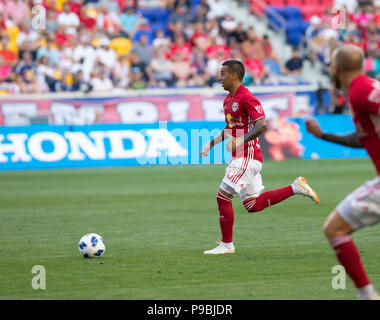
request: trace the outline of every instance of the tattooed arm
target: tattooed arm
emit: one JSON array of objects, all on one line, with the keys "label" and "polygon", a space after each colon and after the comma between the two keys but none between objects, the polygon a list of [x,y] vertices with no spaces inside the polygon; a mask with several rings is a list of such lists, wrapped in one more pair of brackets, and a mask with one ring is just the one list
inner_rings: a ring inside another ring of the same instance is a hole
[{"label": "tattooed arm", "polygon": [[227,151],[231,152],[238,147],[243,144],[256,138],[260,135],[267,130],[267,124],[265,118],[261,118],[256,121],[254,127],[247,133],[243,136],[239,138],[232,137],[227,131],[227,134],[230,138],[230,142],[229,140],[226,146],[227,150]]}]

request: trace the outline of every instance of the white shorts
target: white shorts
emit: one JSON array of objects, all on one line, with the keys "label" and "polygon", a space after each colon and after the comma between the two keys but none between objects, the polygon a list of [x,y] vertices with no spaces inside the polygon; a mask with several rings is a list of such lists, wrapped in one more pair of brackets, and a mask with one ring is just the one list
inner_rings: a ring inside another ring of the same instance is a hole
[{"label": "white shorts", "polygon": [[380,175],[374,179],[365,183],[347,196],[337,207],[336,209],[342,218],[350,225],[353,230],[357,230],[366,226],[377,224],[380,220]]},{"label": "white shorts", "polygon": [[249,198],[254,197],[258,197],[264,189],[262,182],[262,178],[260,172],[262,168],[262,163],[256,160],[245,158],[237,158],[239,159],[232,160],[226,169],[226,172],[221,185],[220,188],[226,192],[232,195],[239,193],[241,200],[244,201]]}]

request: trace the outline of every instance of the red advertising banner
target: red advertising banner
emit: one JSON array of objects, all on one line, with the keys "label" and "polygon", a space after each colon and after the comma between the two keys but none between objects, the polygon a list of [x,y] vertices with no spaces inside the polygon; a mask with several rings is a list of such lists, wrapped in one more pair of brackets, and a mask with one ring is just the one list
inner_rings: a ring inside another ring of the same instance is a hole
[{"label": "red advertising banner", "polygon": [[[40,99],[0,99],[0,125],[13,126],[22,126],[38,122],[61,125],[82,125],[98,123],[125,123],[129,124],[146,123],[154,123],[158,121],[164,121],[181,122],[190,120],[205,121],[224,121],[224,115],[222,106],[225,95],[182,94],[184,95],[112,98]],[[268,118],[272,118],[292,116],[294,93],[263,94],[257,96],[261,102]]]}]

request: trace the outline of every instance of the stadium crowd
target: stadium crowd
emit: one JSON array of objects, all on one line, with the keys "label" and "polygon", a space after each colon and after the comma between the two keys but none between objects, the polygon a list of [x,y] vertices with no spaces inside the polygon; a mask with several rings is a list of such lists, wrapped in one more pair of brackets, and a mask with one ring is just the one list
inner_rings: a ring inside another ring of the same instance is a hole
[{"label": "stadium crowd", "polygon": [[338,0],[334,2],[336,6],[341,5],[345,7],[345,16],[339,15],[339,11],[334,14],[332,7],[327,7],[325,13],[319,16],[315,15],[310,18],[310,24],[305,33],[305,47],[307,55],[312,60],[317,59],[321,61],[325,67],[323,71],[327,73],[327,68],[330,63],[330,56],[332,51],[341,44],[350,43],[354,44],[363,49],[366,57],[364,67],[367,74],[372,77],[380,78],[380,1],[340,1]]},{"label": "stadium crowd", "polygon": [[[305,50],[294,49],[292,57],[284,62],[274,50],[268,35],[258,36],[253,27],[245,28],[231,17],[225,3],[218,0],[0,0],[0,93],[34,93],[72,91],[116,92],[131,89],[163,87],[211,87],[218,84],[218,71],[220,63],[228,58],[239,59],[245,64],[247,71],[243,84],[287,84],[302,83],[303,51],[307,51],[305,56],[312,62],[318,59],[328,68],[330,52],[340,43],[352,42],[363,48],[366,53],[365,69],[370,76],[379,77],[380,73],[380,7],[368,2],[346,1],[347,15],[347,27],[343,29],[332,27],[334,19],[331,6],[326,9],[326,14],[312,16],[304,38]],[[141,12],[150,10],[158,15],[158,23],[154,23]],[[42,13],[46,15],[45,21],[40,19]]]},{"label": "stadium crowd", "polygon": [[[197,1],[181,0],[83,0],[0,0],[0,93],[35,93],[73,91],[118,92],[118,90],[161,87],[198,87],[213,86],[218,83],[218,71],[220,63],[229,58],[239,59],[243,61],[247,69],[245,84],[265,84],[298,83],[302,65],[296,51],[292,60],[284,64],[274,51],[270,40],[267,35],[259,37],[253,27],[246,29],[229,15],[229,8],[219,0],[201,0]],[[151,9],[157,13],[162,12],[161,23],[152,24],[140,11]],[[38,19],[45,8],[46,21]]]}]

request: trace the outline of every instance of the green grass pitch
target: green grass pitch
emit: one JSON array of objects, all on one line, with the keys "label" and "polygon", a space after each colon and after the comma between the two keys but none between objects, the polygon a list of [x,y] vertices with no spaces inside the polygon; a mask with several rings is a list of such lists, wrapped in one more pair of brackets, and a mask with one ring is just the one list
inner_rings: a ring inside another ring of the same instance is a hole
[{"label": "green grass pitch", "polygon": [[[304,175],[320,197],[319,205],[304,197],[296,196],[256,214],[250,214],[245,211],[238,196],[233,202],[235,213],[234,238],[236,253],[222,256],[204,256],[203,251],[213,248],[220,239],[216,194],[225,170],[225,165],[182,166],[32,171],[0,172],[0,299],[221,299],[356,299],[356,290],[348,277],[345,290],[332,290],[333,266],[338,264],[322,232],[323,223],[326,217],[347,194],[366,181],[375,177],[375,171],[369,159],[313,161],[289,160],[282,162],[265,161],[262,172],[263,180],[267,190],[288,185],[299,175]],[[358,231],[354,236],[369,275],[376,288],[380,289],[378,226]],[[106,250],[103,257],[96,259],[84,259],[79,256],[77,244],[81,236],[90,232],[100,233],[106,241]],[[34,265],[43,265],[46,270],[46,290],[34,290],[30,284],[34,275],[31,271]]]}]

